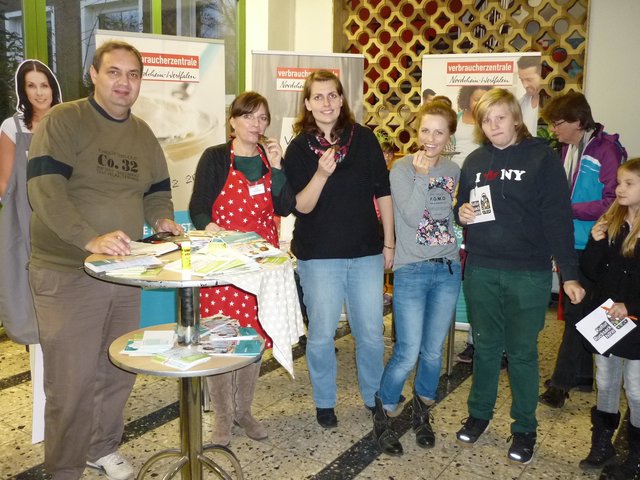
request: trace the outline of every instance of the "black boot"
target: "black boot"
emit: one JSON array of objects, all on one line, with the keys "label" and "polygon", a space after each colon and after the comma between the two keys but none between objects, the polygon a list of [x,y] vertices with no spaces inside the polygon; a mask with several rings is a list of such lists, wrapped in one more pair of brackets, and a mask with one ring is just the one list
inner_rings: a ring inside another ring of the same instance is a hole
[{"label": "black boot", "polygon": [[591,449],[587,457],[579,463],[580,468],[587,470],[601,468],[610,463],[615,457],[615,450],[612,444],[612,438],[620,420],[620,413],[613,414],[597,410],[594,406],[591,411],[592,431],[592,438]]},{"label": "black boot", "polygon": [[435,444],[435,435],[430,423],[430,407],[424,404],[417,393],[414,393],[412,404],[412,426],[414,433],[415,431],[417,445],[422,448],[432,448]]},{"label": "black boot", "polygon": [[640,480],[640,428],[634,426],[629,423],[629,454],[626,460],[621,465],[609,465],[604,469],[600,478],[602,480]]},{"label": "black boot", "polygon": [[401,456],[403,453],[403,448],[396,435],[389,427],[389,418],[383,407],[381,399],[376,394],[375,401],[375,409],[372,417],[373,419],[373,432],[379,448],[382,452],[392,456]]}]

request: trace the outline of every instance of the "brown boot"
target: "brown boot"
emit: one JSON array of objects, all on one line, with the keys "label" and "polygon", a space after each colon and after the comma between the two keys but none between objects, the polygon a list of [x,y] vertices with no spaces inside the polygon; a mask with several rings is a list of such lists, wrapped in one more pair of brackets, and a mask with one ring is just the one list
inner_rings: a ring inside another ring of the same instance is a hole
[{"label": "brown boot", "polygon": [[266,429],[252,416],[251,407],[260,370],[261,362],[257,362],[235,371],[236,375],[234,389],[235,413],[234,421],[244,429],[247,436],[252,439],[257,440],[265,440],[268,436]]},{"label": "brown boot", "polygon": [[226,373],[207,377],[207,383],[211,405],[211,409],[214,413],[215,421],[212,437],[212,443],[218,445],[227,446],[230,440],[234,414],[233,387],[233,380],[235,372]]}]

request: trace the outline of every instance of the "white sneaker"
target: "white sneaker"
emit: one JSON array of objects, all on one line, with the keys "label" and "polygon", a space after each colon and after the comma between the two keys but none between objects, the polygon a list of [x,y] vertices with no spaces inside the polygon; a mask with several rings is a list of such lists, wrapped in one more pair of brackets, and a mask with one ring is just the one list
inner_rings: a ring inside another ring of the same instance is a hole
[{"label": "white sneaker", "polygon": [[117,451],[100,458],[94,462],[87,461],[87,466],[103,471],[110,480],[128,480],[134,477],[134,469],[127,459],[126,459]]}]

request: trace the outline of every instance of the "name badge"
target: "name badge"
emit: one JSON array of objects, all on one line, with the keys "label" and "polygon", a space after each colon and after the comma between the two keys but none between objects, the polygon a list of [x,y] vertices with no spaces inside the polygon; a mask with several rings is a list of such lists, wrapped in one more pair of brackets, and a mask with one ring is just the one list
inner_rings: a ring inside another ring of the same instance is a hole
[{"label": "name badge", "polygon": [[263,183],[257,183],[259,184],[250,185],[249,188],[249,192],[251,196],[255,196],[257,195],[264,194],[265,192],[265,187]]}]

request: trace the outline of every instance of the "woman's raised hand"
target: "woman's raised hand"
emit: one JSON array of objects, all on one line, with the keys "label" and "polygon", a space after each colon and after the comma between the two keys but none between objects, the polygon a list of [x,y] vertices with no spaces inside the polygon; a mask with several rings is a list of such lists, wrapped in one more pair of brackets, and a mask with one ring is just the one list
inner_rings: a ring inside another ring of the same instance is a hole
[{"label": "woman's raised hand", "polygon": [[274,168],[281,169],[281,165],[283,154],[283,150],[281,146],[278,141],[274,138],[267,138],[263,144],[267,155],[267,159],[271,167]]},{"label": "woman's raised hand", "polygon": [[318,166],[317,173],[323,176],[328,178],[333,173],[335,169],[337,164],[335,158],[335,150],[333,146],[327,149],[320,158],[318,162]]}]

